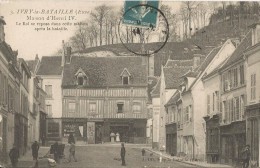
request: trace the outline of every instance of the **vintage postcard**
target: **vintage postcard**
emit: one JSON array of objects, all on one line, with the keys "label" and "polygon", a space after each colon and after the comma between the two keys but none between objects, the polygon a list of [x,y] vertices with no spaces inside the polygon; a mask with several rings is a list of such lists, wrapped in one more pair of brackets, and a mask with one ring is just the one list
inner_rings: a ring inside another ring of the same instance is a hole
[{"label": "vintage postcard", "polygon": [[254,168],[259,166],[260,154],[260,1],[184,1],[162,0],[37,0],[0,0],[0,167],[27,168],[31,167],[38,168],[115,168],[119,167],[140,168],[232,167]]}]

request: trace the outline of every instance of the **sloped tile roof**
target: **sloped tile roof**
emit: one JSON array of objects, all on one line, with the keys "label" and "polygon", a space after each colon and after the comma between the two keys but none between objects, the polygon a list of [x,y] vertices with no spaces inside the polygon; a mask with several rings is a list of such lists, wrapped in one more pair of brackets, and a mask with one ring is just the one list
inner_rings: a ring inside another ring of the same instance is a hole
[{"label": "sloped tile roof", "polygon": [[28,63],[27,64],[30,71],[34,73],[36,69],[37,63],[37,61],[35,60],[28,60],[24,62]]},{"label": "sloped tile roof", "polygon": [[196,78],[199,73],[200,72],[195,71],[197,72],[191,70],[189,71],[182,76],[182,77],[186,76],[184,77],[191,77]]},{"label": "sloped tile roof", "polygon": [[165,66],[167,67],[182,66],[193,66],[193,60],[192,59],[190,60],[168,60]]},{"label": "sloped tile roof", "polygon": [[165,67],[163,68],[165,80],[165,85],[166,89],[177,89],[182,81],[184,79],[180,78],[187,72],[193,68],[190,67]]},{"label": "sloped tile roof", "polygon": [[95,87],[118,86],[123,86],[122,81],[121,74],[125,68],[128,70],[131,75],[130,78],[130,84],[127,86],[147,86],[147,72],[146,65],[143,64],[141,57],[134,56],[130,56],[126,57],[127,56],[117,57],[119,56],[111,57],[91,57],[73,56],[70,64],[65,64],[64,69],[62,85],[64,87],[77,87],[75,75],[77,71],[81,68],[87,76],[88,80],[88,84],[84,87]]},{"label": "sloped tile roof", "polygon": [[179,91],[173,95],[165,105],[165,106],[169,106],[175,104],[180,98],[180,92]]},{"label": "sloped tile roof", "polygon": [[61,63],[62,57],[60,56],[43,56],[41,60],[40,66],[37,72],[37,75],[61,75],[62,71]]},{"label": "sloped tile roof", "polygon": [[214,48],[206,57],[199,67],[196,69],[194,70],[198,72],[204,71],[209,64],[214,58],[221,48],[223,46],[219,46],[219,47]]},{"label": "sloped tile roof", "polygon": [[246,49],[252,46],[252,31],[250,30],[242,40],[241,43],[240,43],[232,54],[227,61],[223,66],[221,69],[221,70],[226,68],[227,67],[240,60],[243,59],[243,54]]}]

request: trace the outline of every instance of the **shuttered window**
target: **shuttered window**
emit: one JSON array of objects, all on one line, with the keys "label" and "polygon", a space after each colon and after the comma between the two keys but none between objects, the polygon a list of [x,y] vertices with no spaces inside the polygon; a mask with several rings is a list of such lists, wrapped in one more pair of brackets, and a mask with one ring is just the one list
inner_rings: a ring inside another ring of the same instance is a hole
[{"label": "shuttered window", "polygon": [[256,96],[256,74],[251,74],[251,86],[250,84],[251,88],[251,100],[255,100]]}]

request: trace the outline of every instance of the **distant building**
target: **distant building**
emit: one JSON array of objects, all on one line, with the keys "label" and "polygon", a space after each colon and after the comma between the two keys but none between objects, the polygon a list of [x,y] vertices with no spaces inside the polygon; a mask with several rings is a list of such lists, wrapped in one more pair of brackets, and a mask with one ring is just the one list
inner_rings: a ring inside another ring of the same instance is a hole
[{"label": "distant building", "polygon": [[30,101],[29,109],[30,113],[29,118],[29,131],[28,136],[29,140],[29,144],[31,144],[35,141],[39,141],[38,142],[42,141],[42,136],[46,137],[46,120],[45,103],[46,94],[43,90],[41,84],[42,83],[41,78],[36,76],[36,73],[38,69],[40,64],[40,60],[39,59],[37,54],[35,60],[31,60],[27,61],[26,62],[30,70],[31,74],[32,75],[30,80],[29,81],[29,103]]},{"label": "distant building", "polygon": [[247,101],[246,112],[247,134],[247,138],[246,143],[250,145],[251,149],[251,162],[257,163],[258,167],[260,164],[260,110],[260,55],[260,33],[259,35],[260,30],[260,26],[259,24],[255,24],[251,26],[252,30],[252,47],[248,48],[245,52],[246,63],[247,67],[246,78],[245,76],[246,82],[246,91],[247,97],[246,95]]},{"label": "distant building", "polygon": [[[39,68],[36,74],[37,77],[40,77],[40,84],[43,89],[46,93],[45,105],[45,109],[47,114],[46,123],[46,138],[45,136],[46,141],[52,141],[61,140],[61,132],[62,124],[61,126],[62,108],[62,94],[61,87],[62,79],[62,75],[64,63],[62,57],[63,56],[43,56],[41,60]],[[42,126],[44,125],[42,122]]]},{"label": "distant building", "polygon": [[222,46],[214,48],[205,58],[201,65],[194,69],[194,70],[187,73],[182,77],[184,82],[180,86],[182,105],[182,113],[181,117],[182,125],[182,129],[177,132],[182,136],[181,145],[177,147],[182,147],[182,150],[178,150],[184,153],[186,157],[190,159],[201,160],[205,160],[206,152],[206,134],[205,123],[203,117],[206,113],[206,100],[205,89],[202,81],[202,77],[210,73],[217,67],[227,58],[231,55],[235,48],[231,41],[227,40]]},{"label": "distant building", "polygon": [[[221,76],[221,81],[220,98],[221,102],[220,104],[219,111],[221,111],[221,118],[219,118],[220,125],[219,130],[220,136],[219,140],[220,145],[219,158],[220,163],[234,164],[239,160],[241,160],[241,153],[245,146],[246,142],[246,130],[245,111],[244,107],[247,105],[246,98],[247,97],[246,90],[246,71],[247,67],[243,58],[244,56],[244,50],[252,45],[251,34],[250,30],[232,54],[218,71]],[[216,100],[218,97],[218,93],[216,92],[207,96],[207,108],[213,110],[212,108],[219,108],[210,103],[214,97]],[[214,143],[214,139],[213,142],[210,143]]]}]

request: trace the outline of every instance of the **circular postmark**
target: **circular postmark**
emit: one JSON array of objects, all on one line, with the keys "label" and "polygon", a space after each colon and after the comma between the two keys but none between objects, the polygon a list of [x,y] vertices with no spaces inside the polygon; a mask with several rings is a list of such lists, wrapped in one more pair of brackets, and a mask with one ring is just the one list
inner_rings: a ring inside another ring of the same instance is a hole
[{"label": "circular postmark", "polygon": [[124,47],[129,51],[137,55],[146,56],[156,53],[164,47],[168,40],[169,36],[169,25],[167,20],[164,14],[161,10],[154,6],[146,3],[140,3],[133,6],[128,7],[125,11],[123,15],[118,24],[118,32],[119,38]]}]

